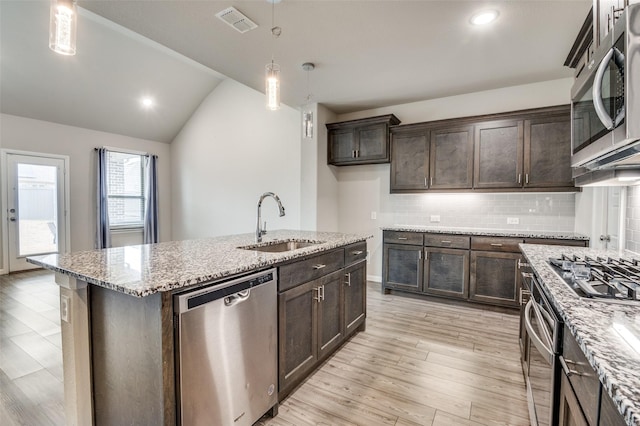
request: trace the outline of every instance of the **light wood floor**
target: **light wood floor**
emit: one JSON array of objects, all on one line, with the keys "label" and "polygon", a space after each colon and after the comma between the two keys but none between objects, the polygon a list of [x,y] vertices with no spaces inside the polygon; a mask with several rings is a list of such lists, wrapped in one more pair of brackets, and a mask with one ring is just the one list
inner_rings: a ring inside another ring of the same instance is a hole
[{"label": "light wood floor", "polygon": [[[381,295],[379,284],[369,283],[367,329],[350,340],[312,376],[281,404],[279,416],[258,423],[265,426],[340,425],[422,425],[528,425],[526,395],[519,362],[518,333],[518,316],[473,308],[454,306],[395,295]],[[62,371],[58,309],[58,292],[51,273],[39,271],[0,277],[0,425],[64,425]]]}]

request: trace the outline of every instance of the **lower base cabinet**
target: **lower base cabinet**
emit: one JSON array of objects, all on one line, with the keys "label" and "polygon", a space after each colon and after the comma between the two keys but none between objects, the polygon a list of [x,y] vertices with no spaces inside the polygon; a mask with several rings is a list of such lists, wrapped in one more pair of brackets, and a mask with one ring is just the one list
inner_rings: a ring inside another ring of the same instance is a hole
[{"label": "lower base cabinet", "polygon": [[469,250],[434,248],[426,247],[425,251],[424,282],[423,289],[423,293],[466,299],[468,296],[469,272]]},{"label": "lower base cabinet", "polygon": [[[359,257],[347,266],[305,283],[299,284],[279,293],[278,303],[279,326],[278,331],[279,353],[279,400],[283,399],[325,359],[341,345],[347,337],[359,330],[363,330],[366,316],[366,253],[366,245],[355,250]],[[315,268],[322,268],[324,264],[312,262]]]},{"label": "lower base cabinet", "polygon": [[583,413],[577,398],[566,375],[564,374],[560,374],[561,381],[560,386],[560,395],[559,422],[559,426],[590,426]]},{"label": "lower base cabinet", "polygon": [[384,283],[384,287],[416,292],[420,292],[422,288],[423,274],[422,245],[384,244],[384,263],[383,267]]},{"label": "lower base cabinet", "polygon": [[517,300],[518,292],[520,285],[520,274],[518,268],[518,263],[522,257],[519,253],[508,253],[476,251],[471,251],[471,273],[469,299],[475,301],[489,303],[497,305],[518,307],[520,302]]}]

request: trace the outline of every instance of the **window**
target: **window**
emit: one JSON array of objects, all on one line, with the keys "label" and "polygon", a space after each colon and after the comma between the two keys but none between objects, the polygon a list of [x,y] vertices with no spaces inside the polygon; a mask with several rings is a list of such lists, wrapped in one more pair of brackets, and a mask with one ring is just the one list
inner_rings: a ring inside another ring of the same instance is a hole
[{"label": "window", "polygon": [[107,191],[109,220],[111,228],[126,227],[142,227],[144,222],[144,155],[107,151],[107,174],[108,178]]}]

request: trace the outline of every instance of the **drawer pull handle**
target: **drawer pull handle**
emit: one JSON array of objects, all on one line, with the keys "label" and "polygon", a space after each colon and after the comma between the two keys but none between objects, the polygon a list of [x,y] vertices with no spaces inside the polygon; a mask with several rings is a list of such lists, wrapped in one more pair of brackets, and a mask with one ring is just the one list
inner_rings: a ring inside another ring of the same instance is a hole
[{"label": "drawer pull handle", "polygon": [[352,255],[357,256],[362,254],[364,252],[360,250],[357,251],[354,251],[353,250]]},{"label": "drawer pull handle", "polygon": [[580,376],[582,375],[579,371],[573,370],[569,368],[567,364],[575,364],[574,362],[570,360],[565,360],[564,356],[560,356],[559,358],[562,368],[564,371],[567,377],[569,377],[573,375]]},{"label": "drawer pull handle", "polygon": [[399,237],[396,239],[401,240],[406,240],[409,238],[405,237]]},{"label": "drawer pull handle", "polygon": [[313,269],[316,270],[318,270],[326,267],[326,264],[315,264],[317,265],[313,265]]},{"label": "drawer pull handle", "polygon": [[491,243],[490,245],[494,247],[501,247],[504,245],[500,243]]},{"label": "drawer pull handle", "polygon": [[451,241],[449,240],[442,240],[441,243],[446,244],[451,244]]}]

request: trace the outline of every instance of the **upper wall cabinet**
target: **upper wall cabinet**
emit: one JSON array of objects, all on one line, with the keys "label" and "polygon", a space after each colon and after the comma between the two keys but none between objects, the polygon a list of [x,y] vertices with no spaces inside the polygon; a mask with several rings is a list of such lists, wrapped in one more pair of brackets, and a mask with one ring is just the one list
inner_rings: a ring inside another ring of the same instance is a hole
[{"label": "upper wall cabinet", "polygon": [[347,165],[386,163],[390,162],[389,145],[389,126],[399,124],[400,120],[392,114],[370,118],[325,124],[328,130],[328,164],[340,166]]},{"label": "upper wall cabinet", "polygon": [[572,182],[570,159],[570,110],[568,105],[507,113],[398,126],[391,128],[391,193],[434,191],[477,191],[481,192],[528,191],[577,191]]}]

